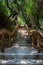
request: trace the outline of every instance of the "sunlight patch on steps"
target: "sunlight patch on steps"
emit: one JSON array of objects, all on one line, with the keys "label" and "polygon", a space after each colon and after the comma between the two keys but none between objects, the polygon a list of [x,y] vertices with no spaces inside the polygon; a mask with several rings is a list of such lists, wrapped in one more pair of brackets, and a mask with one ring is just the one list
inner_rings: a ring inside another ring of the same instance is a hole
[{"label": "sunlight patch on steps", "polygon": [[[9,50],[14,50],[14,49],[18,51],[21,50],[22,51],[27,51],[25,50],[29,51],[34,51],[32,52],[37,51],[35,48],[29,47],[30,48],[24,47],[12,47],[10,48],[6,48],[5,51],[6,53],[6,50],[11,51]],[[24,49],[24,50],[23,50],[23,49]]]},{"label": "sunlight patch on steps", "polygon": [[12,50],[14,54],[15,50],[16,52],[20,52],[20,53],[25,51],[26,52],[35,53],[39,52],[37,50],[31,47],[27,48],[28,47],[17,47],[19,46],[15,47],[7,48],[5,50],[5,53],[10,53]]},{"label": "sunlight patch on steps", "polygon": [[29,59],[25,60],[21,59],[15,59],[11,60],[2,60],[1,59],[0,64],[43,64],[43,60],[37,60],[33,59],[35,60]]}]

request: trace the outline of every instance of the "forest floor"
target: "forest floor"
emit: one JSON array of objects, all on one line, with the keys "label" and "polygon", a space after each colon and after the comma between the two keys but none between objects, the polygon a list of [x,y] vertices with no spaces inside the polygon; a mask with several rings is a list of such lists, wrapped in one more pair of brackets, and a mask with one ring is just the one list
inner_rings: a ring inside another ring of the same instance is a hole
[{"label": "forest floor", "polygon": [[39,64],[39,65],[43,64],[43,53],[40,52],[39,54],[37,50],[38,49],[32,48],[30,38],[28,35],[27,30],[26,32],[25,28],[21,28],[18,30],[17,39],[16,37],[16,42],[12,45],[15,45],[10,47],[12,48],[5,48],[4,53],[0,53],[0,64],[4,64],[5,65],[10,64],[15,65],[13,64],[17,64],[20,65],[18,64],[24,65],[22,64],[28,65],[32,64],[30,65]]}]

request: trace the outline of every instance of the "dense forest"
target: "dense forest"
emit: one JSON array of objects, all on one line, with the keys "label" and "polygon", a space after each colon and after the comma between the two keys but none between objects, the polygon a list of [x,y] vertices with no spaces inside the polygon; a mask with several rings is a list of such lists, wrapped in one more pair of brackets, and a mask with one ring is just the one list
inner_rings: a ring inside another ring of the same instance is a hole
[{"label": "dense forest", "polygon": [[[0,0],[0,28],[3,28],[4,27],[4,28],[13,29],[14,27],[18,23],[19,25],[22,25],[26,23],[29,27],[32,27],[32,28],[39,28],[43,30],[43,0]],[[14,17],[16,16],[16,20],[14,20]],[[17,16],[16,15],[17,15]]]}]

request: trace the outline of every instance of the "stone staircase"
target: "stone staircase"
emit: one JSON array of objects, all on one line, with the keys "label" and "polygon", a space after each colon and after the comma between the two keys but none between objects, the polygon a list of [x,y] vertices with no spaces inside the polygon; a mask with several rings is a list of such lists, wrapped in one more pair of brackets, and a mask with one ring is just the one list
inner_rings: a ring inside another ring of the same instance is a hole
[{"label": "stone staircase", "polygon": [[[4,53],[1,53],[0,51],[0,65],[16,65],[14,64],[19,65],[41,65],[42,64],[43,65],[43,53],[39,52],[41,53],[38,53],[37,49],[31,47],[30,37],[29,39],[27,32],[26,33],[25,29],[23,29],[18,31],[18,35],[16,40],[16,44],[15,42],[14,46],[12,46],[9,48],[5,48]],[[27,41],[28,39],[28,43]],[[25,31],[25,32],[24,33],[24,31]],[[25,33],[27,34],[24,34]]]},{"label": "stone staircase", "polygon": [[6,64],[13,64],[11,65],[16,64],[20,65],[19,64],[23,65],[24,64],[28,65],[31,64],[29,65],[35,64],[39,65],[38,64],[40,65],[43,64],[43,53],[38,53],[36,49],[29,47],[31,48],[21,47],[16,47],[18,48],[14,47],[9,48],[5,49],[5,52],[4,53],[0,53],[0,59],[1,57],[0,64],[8,65]]}]

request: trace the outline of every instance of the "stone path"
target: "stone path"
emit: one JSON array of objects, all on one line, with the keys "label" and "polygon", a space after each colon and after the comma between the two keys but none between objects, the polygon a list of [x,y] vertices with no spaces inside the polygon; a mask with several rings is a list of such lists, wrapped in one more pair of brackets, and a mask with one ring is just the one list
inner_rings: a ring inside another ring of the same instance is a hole
[{"label": "stone path", "polygon": [[3,58],[0,60],[0,64],[8,65],[9,64],[13,65],[16,64],[21,65],[19,64],[24,65],[22,64],[30,65],[31,63],[31,65],[35,64],[39,64],[39,65],[43,64],[43,53],[37,53],[39,52],[35,49],[31,47],[30,37],[29,39],[27,31],[23,28],[24,29],[19,29],[16,42],[14,45],[16,45],[11,47],[12,48],[6,48],[4,52],[5,53],[0,53],[0,58]]}]

